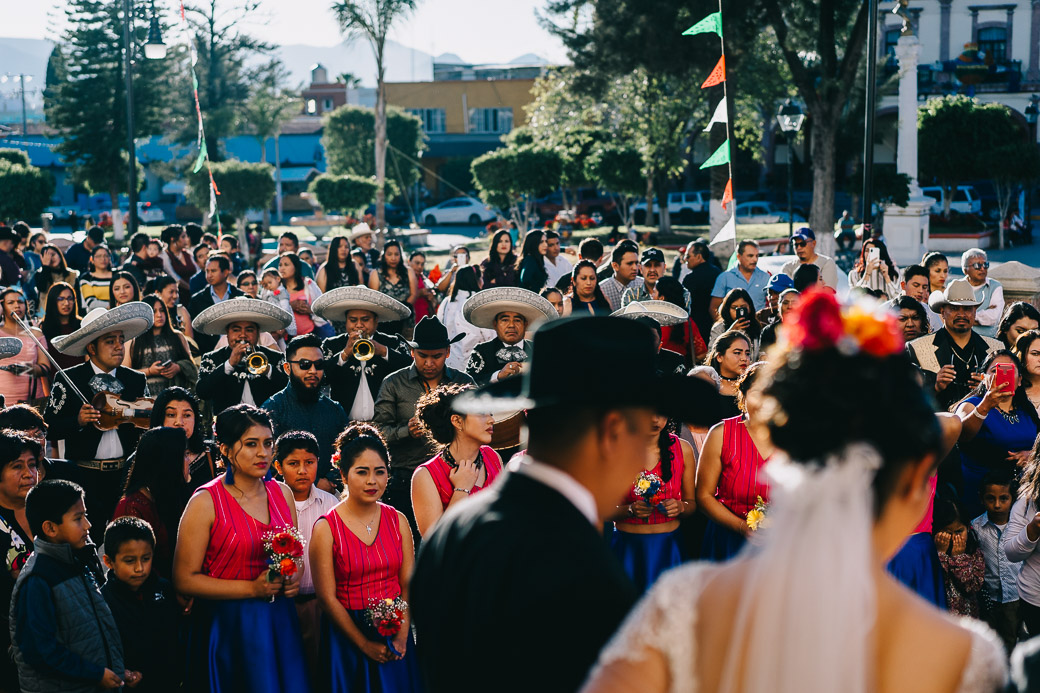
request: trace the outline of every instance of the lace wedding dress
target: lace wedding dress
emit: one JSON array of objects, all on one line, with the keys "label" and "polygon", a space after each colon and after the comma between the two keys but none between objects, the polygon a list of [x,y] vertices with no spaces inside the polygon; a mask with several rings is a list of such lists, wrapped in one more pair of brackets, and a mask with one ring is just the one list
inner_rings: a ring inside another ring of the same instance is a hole
[{"label": "lace wedding dress", "polygon": [[[736,610],[730,615],[732,634],[716,692],[731,693],[736,690],[793,693],[816,691],[867,693],[874,663],[869,639],[876,615],[876,589],[871,568],[872,496],[870,484],[881,460],[873,449],[859,444],[819,466],[793,464],[779,456],[765,468],[772,484],[768,534],[747,560]],[[703,589],[723,567],[715,564],[691,564],[665,573],[637,606],[602,653],[592,676],[595,680],[598,669],[618,661],[638,659],[646,646],[660,652],[667,662],[672,693],[695,693],[702,689],[697,680],[697,606]],[[1006,679],[1006,657],[998,637],[983,623],[969,618],[949,619],[970,633],[972,643],[957,693],[991,693],[1002,689]]]}]

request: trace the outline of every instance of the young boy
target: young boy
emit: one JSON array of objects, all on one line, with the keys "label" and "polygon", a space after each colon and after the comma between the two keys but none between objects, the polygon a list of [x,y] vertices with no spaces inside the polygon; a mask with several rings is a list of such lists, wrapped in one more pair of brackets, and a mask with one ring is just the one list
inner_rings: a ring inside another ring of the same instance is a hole
[{"label": "young boy", "polygon": [[[304,431],[289,431],[279,436],[275,445],[274,465],[276,470],[293,493],[297,512],[298,526],[308,546],[315,522],[338,503],[338,499],[331,494],[316,487],[319,448],[316,438],[312,433]],[[320,612],[309,564],[308,551],[304,552],[299,594],[295,599],[310,672],[318,671],[318,656]]]},{"label": "young boy", "polygon": [[91,524],[86,516],[83,489],[77,484],[64,480],[47,480],[34,487],[26,497],[26,516],[34,541],[34,552],[17,578],[12,598],[12,649],[22,689],[91,693],[99,688],[114,689],[136,681],[127,680],[119,634],[111,613],[101,594],[93,572],[76,554],[88,544]]},{"label": "young boy", "polygon": [[112,613],[123,643],[126,667],[131,671],[127,678],[139,678],[138,691],[159,692],[175,691],[179,688],[178,647],[178,604],[171,583],[152,572],[155,538],[151,526],[139,517],[119,517],[106,527],[103,561],[110,572],[102,593]]},{"label": "young boy", "polygon": [[1009,653],[1014,648],[1020,623],[1017,581],[1022,563],[1009,561],[1005,553],[1003,535],[1014,499],[1011,489],[1011,478],[992,472],[984,477],[980,486],[980,495],[986,512],[973,520],[971,524],[979,540],[985,563],[984,585],[980,593],[980,606],[981,616],[1001,637]]}]

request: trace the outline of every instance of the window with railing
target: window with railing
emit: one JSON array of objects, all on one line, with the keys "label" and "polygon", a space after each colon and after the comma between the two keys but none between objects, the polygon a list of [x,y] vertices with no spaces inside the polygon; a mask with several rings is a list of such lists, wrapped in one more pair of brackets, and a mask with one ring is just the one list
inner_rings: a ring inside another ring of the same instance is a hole
[{"label": "window with railing", "polygon": [[1004,63],[1007,58],[1007,29],[1002,27],[988,27],[986,28],[979,28],[977,36],[977,43],[979,51],[984,54],[984,60],[990,64],[997,64]]},{"label": "window with railing", "polygon": [[423,129],[427,134],[434,133],[444,133],[446,128],[446,113],[445,109],[439,108],[419,108],[417,109],[408,109],[410,113],[419,117],[422,122]]},{"label": "window with railing", "polygon": [[507,133],[511,131],[513,126],[513,112],[511,108],[470,108],[469,113],[469,133]]}]

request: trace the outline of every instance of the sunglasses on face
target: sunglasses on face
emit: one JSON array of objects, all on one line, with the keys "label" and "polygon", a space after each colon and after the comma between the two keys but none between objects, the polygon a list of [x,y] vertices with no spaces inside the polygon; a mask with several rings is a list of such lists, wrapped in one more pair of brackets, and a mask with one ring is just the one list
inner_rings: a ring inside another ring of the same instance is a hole
[{"label": "sunglasses on face", "polygon": [[310,370],[312,367],[318,370],[324,370],[326,366],[326,360],[320,360],[314,361],[307,359],[301,359],[294,361],[288,361],[288,363],[295,364],[302,370],[305,371]]},{"label": "sunglasses on face", "polygon": [[801,248],[806,246],[808,242],[804,241],[795,241],[792,243],[795,248]]},{"label": "sunglasses on face", "polygon": [[977,270],[985,269],[989,269],[990,264],[987,260],[986,262],[974,263],[970,265],[971,268]]}]

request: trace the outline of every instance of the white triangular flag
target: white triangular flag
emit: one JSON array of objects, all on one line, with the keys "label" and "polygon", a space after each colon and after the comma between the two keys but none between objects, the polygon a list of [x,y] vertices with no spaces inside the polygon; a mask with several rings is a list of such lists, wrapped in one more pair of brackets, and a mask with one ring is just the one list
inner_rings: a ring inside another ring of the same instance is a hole
[{"label": "white triangular flag", "polygon": [[713,124],[721,122],[723,123],[728,122],[728,111],[726,99],[724,97],[717,106],[711,119],[702,132],[707,132],[711,130]]},{"label": "white triangular flag", "polygon": [[735,212],[724,225],[720,228],[718,232],[708,245],[713,245],[728,241],[736,241],[735,216]]}]

